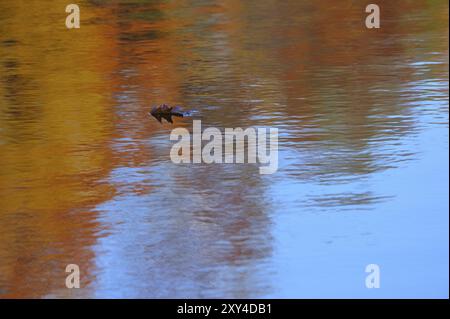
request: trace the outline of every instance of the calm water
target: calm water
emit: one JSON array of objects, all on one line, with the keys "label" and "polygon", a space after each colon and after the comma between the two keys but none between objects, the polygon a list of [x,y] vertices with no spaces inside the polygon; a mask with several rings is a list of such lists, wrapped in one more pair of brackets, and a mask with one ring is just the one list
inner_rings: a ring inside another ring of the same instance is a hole
[{"label": "calm water", "polygon": [[[64,27],[66,1],[0,1],[0,297],[347,297],[448,297],[449,120],[448,103],[448,1],[378,1],[382,11],[381,30],[369,30],[364,27],[364,1],[235,1],[77,1],[81,9],[81,29],[69,30]],[[260,176],[257,165],[173,164],[169,159],[171,130],[176,127],[192,128],[192,118],[175,119],[174,124],[160,123],[147,115],[151,105],[163,103],[176,104],[195,110],[204,127],[278,127],[280,134],[278,173]],[[82,289],[65,289],[65,266],[71,263],[80,265]],[[365,289],[365,265],[375,263],[381,267],[381,289]]]}]

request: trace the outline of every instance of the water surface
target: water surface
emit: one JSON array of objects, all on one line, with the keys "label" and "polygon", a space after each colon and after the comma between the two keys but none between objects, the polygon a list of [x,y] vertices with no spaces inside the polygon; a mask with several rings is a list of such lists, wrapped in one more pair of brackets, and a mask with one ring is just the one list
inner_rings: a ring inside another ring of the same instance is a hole
[{"label": "water surface", "polygon": [[[57,1],[0,2],[0,297],[96,297],[247,298],[270,297],[448,297],[448,2],[377,1],[381,8],[381,30],[365,29],[365,3],[358,1],[234,1],[78,1],[81,11],[81,29],[69,30],[64,26],[66,2]],[[176,127],[192,128],[192,119],[201,119],[203,127],[277,127],[280,133],[278,173],[260,176],[258,165],[174,164],[170,161],[170,131]],[[196,111],[195,117],[176,119],[174,124],[158,122],[147,114],[152,104],[177,104]],[[381,267],[381,289],[365,288],[365,266],[374,263]],[[66,264],[80,265],[82,289],[65,289]]]}]

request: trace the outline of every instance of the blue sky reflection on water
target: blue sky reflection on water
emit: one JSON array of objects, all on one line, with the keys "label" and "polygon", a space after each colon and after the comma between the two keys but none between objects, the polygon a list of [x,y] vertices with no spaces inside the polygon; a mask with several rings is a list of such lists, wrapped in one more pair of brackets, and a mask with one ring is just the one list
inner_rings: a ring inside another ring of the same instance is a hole
[{"label": "blue sky reflection on water", "polygon": [[[269,244],[271,253],[247,259],[241,258],[227,262],[216,256],[227,252],[226,244],[213,240],[215,227],[202,220],[197,225],[191,221],[192,215],[182,217],[183,211],[164,210],[164,201],[157,203],[157,215],[153,217],[153,206],[159,197],[184,203],[187,213],[200,208],[214,210],[214,202],[190,190],[180,197],[173,193],[173,199],[164,194],[175,190],[162,186],[173,179],[171,164],[160,163],[157,167],[117,171],[117,178],[131,184],[145,183],[148,171],[159,172],[149,183],[158,187],[156,194],[146,196],[123,195],[97,208],[105,212],[103,222],[112,226],[114,234],[101,239],[97,248],[101,252],[97,261],[99,269],[107,270],[100,275],[98,296],[108,295],[116,297],[130,296],[229,297],[335,297],[377,298],[392,297],[445,297],[448,293],[448,133],[447,117],[432,111],[447,107],[443,100],[424,103],[423,107],[417,107],[414,115],[417,127],[416,133],[399,139],[395,145],[400,150],[415,150],[412,156],[393,160],[397,168],[388,168],[353,179],[329,183],[319,180],[302,180],[290,175],[288,160],[302,155],[296,150],[280,147],[279,173],[263,177],[262,196],[268,204],[263,209],[267,214],[266,220],[268,235],[251,234],[251,244],[265,246]],[[381,266],[381,289],[365,289],[365,265],[375,263]],[[125,289],[110,284],[127,282]],[[182,225],[190,230],[175,230]],[[243,234],[243,240],[250,239]]]}]

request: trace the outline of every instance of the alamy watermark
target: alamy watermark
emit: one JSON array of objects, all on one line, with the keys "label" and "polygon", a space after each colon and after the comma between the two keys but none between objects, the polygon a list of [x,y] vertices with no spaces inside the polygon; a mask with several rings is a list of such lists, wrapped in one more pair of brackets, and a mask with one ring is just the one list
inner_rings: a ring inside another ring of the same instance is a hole
[{"label": "alamy watermark", "polygon": [[368,6],[367,4],[365,11],[370,14],[366,17],[365,22],[366,28],[370,29],[375,28],[377,29],[380,28],[380,9],[378,5],[376,4],[369,4]]},{"label": "alamy watermark", "polygon": [[[370,14],[365,18],[365,26],[369,29],[376,28],[376,29],[380,28],[380,7],[376,4],[368,4],[365,8],[365,12]],[[75,29],[80,28],[80,7],[76,4],[68,4],[65,9],[66,13],[70,13],[66,18],[65,24],[68,29]]]},{"label": "alamy watermark", "polygon": [[70,274],[66,277],[65,283],[67,288],[71,289],[76,288],[80,288],[80,270],[78,265],[76,264],[68,264],[66,267],[65,271]]},{"label": "alamy watermark", "polygon": [[380,266],[376,264],[370,264],[366,266],[365,271],[367,274],[365,282],[366,288],[371,289],[376,288],[380,288]]},{"label": "alamy watermark", "polygon": [[80,28],[80,9],[78,5],[76,4],[69,4],[68,6],[67,4],[65,11],[70,14],[66,17],[65,25],[66,24],[67,29]]},{"label": "alamy watermark", "polygon": [[245,130],[241,128],[225,128],[223,132],[219,129],[214,127],[209,127],[202,131],[201,126],[201,120],[193,120],[192,139],[190,131],[185,128],[177,128],[173,129],[170,135],[170,141],[179,141],[173,145],[170,153],[170,157],[173,163],[223,163],[227,164],[236,163],[258,163],[262,166],[259,169],[260,174],[274,174],[278,169],[278,128],[246,128]]}]

